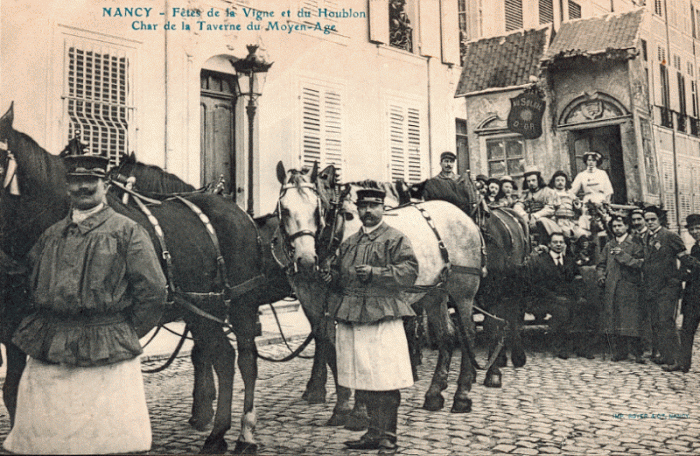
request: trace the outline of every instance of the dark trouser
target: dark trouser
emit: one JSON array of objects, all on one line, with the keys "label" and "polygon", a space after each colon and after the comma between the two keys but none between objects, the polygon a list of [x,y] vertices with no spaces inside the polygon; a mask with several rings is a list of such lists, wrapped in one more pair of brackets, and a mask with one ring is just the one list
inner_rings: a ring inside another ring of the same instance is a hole
[{"label": "dark trouser", "polygon": [[680,355],[677,360],[680,365],[687,369],[691,367],[692,349],[695,333],[700,322],[700,303],[684,303],[683,310],[683,321],[680,334],[681,348]]},{"label": "dark trouser", "polygon": [[383,391],[374,391],[356,390],[356,400],[364,401],[367,405],[367,410],[369,417],[369,428],[363,439],[377,440],[386,439],[395,444],[397,441],[397,428],[398,410],[401,398],[399,390]]},{"label": "dark trouser", "polygon": [[662,288],[657,293],[646,293],[645,298],[647,306],[650,312],[650,319],[652,331],[652,335],[656,338],[661,359],[666,363],[670,364],[674,363],[680,352],[680,346],[677,328],[675,319],[676,311],[681,290],[679,285],[673,285]]},{"label": "dark trouser", "polygon": [[592,351],[597,328],[597,317],[598,311],[597,306],[582,302],[562,297],[549,303],[549,312],[552,316],[550,326],[554,336],[554,350],[558,353],[562,352],[567,353],[573,350],[578,354],[588,354]]},{"label": "dark trouser", "polygon": [[643,353],[643,348],[641,338],[635,336],[613,335],[612,337],[616,357],[622,358],[626,358],[628,354],[632,354],[636,358],[640,357]]}]

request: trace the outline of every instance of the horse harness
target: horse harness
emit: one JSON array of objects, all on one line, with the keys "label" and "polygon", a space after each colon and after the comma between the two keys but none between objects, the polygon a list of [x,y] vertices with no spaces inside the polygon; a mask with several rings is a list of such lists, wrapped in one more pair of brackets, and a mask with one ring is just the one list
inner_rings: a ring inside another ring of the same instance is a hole
[{"label": "horse harness", "polygon": [[[223,291],[206,293],[181,291],[176,286],[172,274],[173,266],[172,257],[167,247],[163,231],[158,220],[144,203],[138,193],[131,191],[139,208],[146,216],[153,228],[161,250],[169,295],[169,299],[184,307],[199,316],[216,322],[232,329],[227,322],[201,309],[190,301],[198,302],[204,299],[222,300],[227,306],[233,298],[240,296],[262,285],[266,279],[263,273],[237,285],[231,286],[228,279],[226,263],[223,257],[216,232],[210,220],[197,205],[179,195],[175,195],[172,199],[180,202],[190,209],[199,219],[204,226],[216,251],[217,272],[215,281],[222,286]],[[256,230],[258,249],[261,250],[262,243],[256,224],[251,220]]]}]

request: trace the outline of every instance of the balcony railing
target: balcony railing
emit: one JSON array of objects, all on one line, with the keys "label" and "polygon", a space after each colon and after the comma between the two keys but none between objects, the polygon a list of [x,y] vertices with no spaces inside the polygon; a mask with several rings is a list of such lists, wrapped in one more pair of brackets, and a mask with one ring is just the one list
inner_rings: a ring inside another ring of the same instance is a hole
[{"label": "balcony railing", "polygon": [[678,131],[683,133],[687,132],[687,127],[686,123],[687,115],[680,113],[676,112],[676,127]]},{"label": "balcony railing", "polygon": [[661,125],[664,127],[669,128],[673,128],[673,112],[668,108],[662,106],[658,108],[660,108],[661,118]]},{"label": "balcony railing", "polygon": [[689,118],[690,130],[690,134],[697,137],[700,136],[700,120],[691,117]]}]

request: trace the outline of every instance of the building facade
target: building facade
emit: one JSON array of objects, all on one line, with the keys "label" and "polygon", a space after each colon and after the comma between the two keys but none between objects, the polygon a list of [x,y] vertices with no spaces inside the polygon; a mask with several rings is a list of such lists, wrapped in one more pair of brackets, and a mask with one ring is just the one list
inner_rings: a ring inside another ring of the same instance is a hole
[{"label": "building facade", "polygon": [[[161,166],[197,187],[224,175],[227,188],[244,208],[248,200],[249,179],[253,179],[254,214],[271,213],[279,191],[274,166],[281,159],[287,168],[300,168],[316,161],[337,166],[344,181],[367,179],[421,181],[437,171],[440,152],[455,149],[460,103],[453,97],[460,74],[458,0],[419,1],[415,0],[198,0],[138,2],[6,0],[0,6],[0,88],[0,110],[15,102],[15,128],[28,134],[51,153],[58,153],[78,130],[92,151],[108,155],[116,164],[121,154],[134,152],[140,161]],[[272,62],[254,119],[252,160],[253,174],[249,175],[248,99],[240,95],[232,61],[247,57],[246,45],[257,45],[266,62]]]},{"label": "building facade", "polygon": [[[688,213],[700,211],[700,155],[697,64],[700,29],[700,3],[693,0],[602,1],[534,0],[504,0],[494,3],[494,8],[482,8],[479,2],[467,4],[460,25],[462,35],[470,38],[462,44],[465,73],[475,58],[482,60],[490,58],[482,49],[495,41],[518,41],[513,46],[524,46],[535,31],[549,30],[550,37],[544,45],[519,58],[503,56],[500,62],[514,62],[530,72],[512,80],[504,80],[494,77],[487,81],[467,83],[463,73],[457,95],[464,97],[472,172],[500,173],[499,157],[509,161],[505,170],[516,175],[525,163],[540,166],[546,178],[559,168],[574,176],[581,168],[580,153],[587,149],[598,149],[606,158],[603,166],[610,174],[618,202],[664,203],[671,227],[679,228]],[[504,123],[510,109],[510,99],[532,86],[534,79],[546,95],[547,111],[544,117],[542,138],[528,140],[510,132]],[[499,130],[504,140],[494,136]]]}]

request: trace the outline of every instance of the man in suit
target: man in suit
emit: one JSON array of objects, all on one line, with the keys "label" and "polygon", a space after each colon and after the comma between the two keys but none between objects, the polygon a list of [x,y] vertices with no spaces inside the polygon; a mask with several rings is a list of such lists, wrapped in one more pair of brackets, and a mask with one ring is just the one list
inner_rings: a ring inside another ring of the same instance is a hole
[{"label": "man in suit", "polygon": [[687,274],[687,279],[680,311],[683,315],[683,320],[680,335],[681,350],[676,362],[672,365],[666,367],[664,370],[671,372],[678,371],[686,373],[690,371],[692,352],[692,348],[695,333],[700,322],[700,267],[698,267],[700,260],[700,214],[690,214],[686,219],[687,228],[689,233],[696,242],[692,247],[690,256],[694,261],[689,258],[685,263],[684,268]]},{"label": "man in suit", "polygon": [[644,207],[644,217],[649,231],[645,239],[644,248],[644,262],[642,266],[642,293],[643,305],[650,318],[652,333],[652,339],[656,340],[660,354],[651,360],[659,365],[675,366],[680,349],[679,337],[675,322],[676,310],[681,293],[681,276],[677,266],[676,260],[687,256],[685,245],[679,235],[661,226],[661,218],[666,212],[654,205]]},{"label": "man in suit", "polygon": [[579,268],[572,255],[566,255],[566,243],[564,234],[559,231],[551,234],[547,245],[536,249],[526,260],[523,266],[523,271],[530,290],[538,303],[535,310],[541,308],[552,315],[550,325],[554,338],[554,354],[561,359],[568,359],[573,348],[577,355],[591,359],[593,358],[588,341],[590,337],[590,310],[586,301],[581,296],[582,279]]}]

